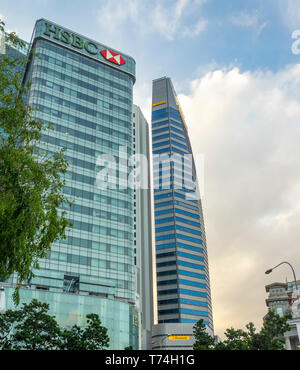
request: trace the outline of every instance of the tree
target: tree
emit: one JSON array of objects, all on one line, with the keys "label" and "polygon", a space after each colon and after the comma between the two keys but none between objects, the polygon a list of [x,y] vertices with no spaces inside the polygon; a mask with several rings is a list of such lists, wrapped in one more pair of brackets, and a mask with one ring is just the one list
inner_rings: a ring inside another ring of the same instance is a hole
[{"label": "tree", "polygon": [[225,335],[227,339],[223,342],[216,344],[215,349],[218,350],[250,350],[249,345],[248,338],[249,340],[249,335],[246,331],[239,329],[238,329],[231,328],[226,330]]},{"label": "tree", "polygon": [[[65,231],[70,224],[66,217],[66,211],[58,211],[61,204],[69,203],[62,192],[64,182],[61,177],[66,171],[67,163],[63,157],[63,150],[51,156],[37,151],[36,146],[42,137],[42,131],[47,128],[43,122],[32,119],[34,108],[25,103],[29,85],[22,83],[23,71],[28,59],[15,52],[11,47],[9,55],[1,55],[0,62],[0,244],[0,279],[5,280],[16,272],[18,285],[14,295],[14,303],[19,304],[19,289],[22,282],[34,276],[33,269],[39,269],[38,259],[45,258],[53,242],[65,238]],[[9,46],[23,48],[24,44],[15,34],[11,33],[5,38]],[[4,24],[0,19],[0,31],[4,30]]]},{"label": "tree", "polygon": [[291,329],[287,321],[293,317],[289,314],[282,317],[274,312],[273,310],[270,310],[266,316],[261,330],[258,336],[253,335],[251,339],[252,349],[269,350],[285,350],[284,342],[284,333]]},{"label": "tree", "polygon": [[203,322],[203,319],[200,319],[194,326],[193,330],[195,341],[193,345],[193,349],[196,350],[206,350],[213,349],[213,348],[215,341],[213,337],[209,335],[206,331],[206,326]]},{"label": "tree", "polygon": [[[43,303],[34,299],[28,304],[24,303],[21,309],[14,311],[7,311],[2,317],[3,321],[9,329],[11,333],[9,339],[7,334],[6,345],[5,343],[4,349],[14,349],[37,350],[48,350],[59,349],[61,344],[61,331],[55,317],[48,315],[49,306],[47,303]],[[12,328],[12,319],[14,319],[14,325]]]},{"label": "tree", "polygon": [[0,314],[0,349],[3,350],[8,350],[13,348],[13,332],[16,325],[16,324],[20,318],[20,313],[19,311],[7,310],[4,314]]},{"label": "tree", "polygon": [[127,346],[123,349],[126,350],[133,350],[133,346],[131,345],[129,346]]},{"label": "tree", "polygon": [[206,333],[205,326],[203,320],[199,320],[194,326],[194,332],[195,342],[193,346],[193,350],[206,350],[210,349],[219,350],[283,350],[285,349],[283,336],[285,332],[289,331],[290,327],[287,321],[292,317],[289,314],[282,317],[276,314],[273,310],[269,310],[268,314],[265,316],[263,325],[260,332],[256,332],[256,329],[253,323],[246,324],[246,330],[230,328],[225,331],[226,339],[222,342],[216,344],[213,337]]},{"label": "tree", "polygon": [[0,349],[13,350],[100,350],[109,346],[109,338],[107,334],[107,328],[101,325],[101,322],[97,314],[89,314],[86,316],[87,320],[87,326],[83,328],[75,325],[70,329],[61,330],[54,316],[49,315],[49,305],[34,299],[28,304],[24,303],[20,309],[16,310],[7,310],[5,314],[0,315]]},{"label": "tree", "polygon": [[43,303],[34,299],[28,304],[23,304],[23,308],[17,311],[18,317],[18,322],[15,328],[15,332],[12,337],[13,349],[42,350],[49,350],[58,349],[61,343],[60,339],[61,331],[55,317],[48,315],[49,307],[48,303]]},{"label": "tree", "polygon": [[71,329],[64,330],[62,334],[63,342],[60,349],[73,350],[101,350],[105,347],[109,347],[109,338],[107,334],[107,328],[101,325],[101,322],[97,314],[87,314],[87,327],[81,328],[75,324]]},{"label": "tree", "polygon": [[273,310],[270,310],[266,316],[261,330],[257,333],[253,323],[246,324],[247,331],[240,330],[228,329],[225,333],[227,339],[222,343],[216,347],[216,349],[235,350],[285,350],[283,337],[284,333],[290,330],[287,320],[291,318],[290,314],[282,317],[274,312]]}]

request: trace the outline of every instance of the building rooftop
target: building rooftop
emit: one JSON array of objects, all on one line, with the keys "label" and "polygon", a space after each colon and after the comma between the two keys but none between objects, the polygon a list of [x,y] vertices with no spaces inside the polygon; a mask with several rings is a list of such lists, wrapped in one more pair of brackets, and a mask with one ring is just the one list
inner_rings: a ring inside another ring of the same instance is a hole
[{"label": "building rooftop", "polygon": [[281,287],[287,289],[288,285],[286,283],[276,282],[265,286],[266,292],[269,292],[270,288]]}]

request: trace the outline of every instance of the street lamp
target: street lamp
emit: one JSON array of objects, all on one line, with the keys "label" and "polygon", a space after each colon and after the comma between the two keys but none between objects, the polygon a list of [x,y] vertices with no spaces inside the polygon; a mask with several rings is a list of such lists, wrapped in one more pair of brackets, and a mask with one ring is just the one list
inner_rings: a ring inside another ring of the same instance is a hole
[{"label": "street lamp", "polygon": [[296,289],[298,292],[298,286],[296,276],[294,269],[290,263],[285,261],[283,262],[282,262],[276,266],[272,268],[267,270],[265,273],[265,274],[269,274],[276,268],[283,264],[288,264],[291,268],[293,273]]}]

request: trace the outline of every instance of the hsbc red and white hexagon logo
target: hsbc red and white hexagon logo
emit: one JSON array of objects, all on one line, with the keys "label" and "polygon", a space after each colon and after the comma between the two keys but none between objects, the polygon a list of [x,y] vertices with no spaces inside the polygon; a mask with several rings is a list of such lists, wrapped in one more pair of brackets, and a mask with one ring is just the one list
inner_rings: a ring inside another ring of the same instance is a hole
[{"label": "hsbc red and white hexagon logo", "polygon": [[118,65],[122,65],[126,63],[125,61],[121,55],[114,52],[108,49],[104,49],[106,50],[101,50],[100,52],[105,59],[109,61]]}]

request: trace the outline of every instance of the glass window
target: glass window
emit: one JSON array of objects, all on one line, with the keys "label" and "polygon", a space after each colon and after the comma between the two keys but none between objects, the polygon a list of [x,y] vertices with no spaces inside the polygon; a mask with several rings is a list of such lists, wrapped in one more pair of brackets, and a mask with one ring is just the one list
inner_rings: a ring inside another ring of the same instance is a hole
[{"label": "glass window", "polygon": [[118,268],[118,263],[116,262],[110,261],[110,268],[113,270],[117,270]]},{"label": "glass window", "polygon": [[179,283],[185,285],[189,285],[193,286],[198,287],[206,288],[206,284],[196,282],[183,279],[179,279]]},{"label": "glass window", "polygon": [[177,252],[178,256],[180,256],[193,259],[201,261],[204,261],[204,258],[200,256],[195,255],[188,253],[182,252],[178,251],[180,252]]},{"label": "glass window", "polygon": [[110,248],[111,253],[117,253],[118,251],[118,247],[113,245],[111,245]]},{"label": "glass window", "polygon": [[102,268],[106,269],[107,268],[107,264],[105,260],[99,260],[99,267]]},{"label": "glass window", "polygon": [[98,267],[99,265],[98,261],[99,263],[98,259],[92,258],[91,262],[91,266],[94,267]]},{"label": "glass window", "polygon": [[205,275],[201,274],[199,274],[192,272],[184,270],[180,270],[179,268],[178,273],[180,274],[188,276],[195,277],[203,279],[205,279]]},{"label": "glass window", "polygon": [[185,289],[180,289],[180,293],[186,294],[189,295],[197,296],[206,297],[207,295],[207,293],[203,292],[199,292],[191,290]]},{"label": "glass window", "polygon": [[167,289],[169,290],[158,291],[158,295],[164,295],[173,294],[177,294],[178,292],[178,290],[176,289]]},{"label": "glass window", "polygon": [[193,305],[206,307],[208,306],[207,302],[198,301],[187,299],[181,298],[180,301],[181,303]]},{"label": "glass window", "polygon": [[180,265],[190,267],[192,268],[204,270],[206,268],[202,265],[196,264],[184,261],[178,260],[178,265]]},{"label": "glass window", "polygon": [[200,316],[208,316],[208,312],[195,310],[182,308],[180,311],[182,312],[180,313],[190,314]]}]

